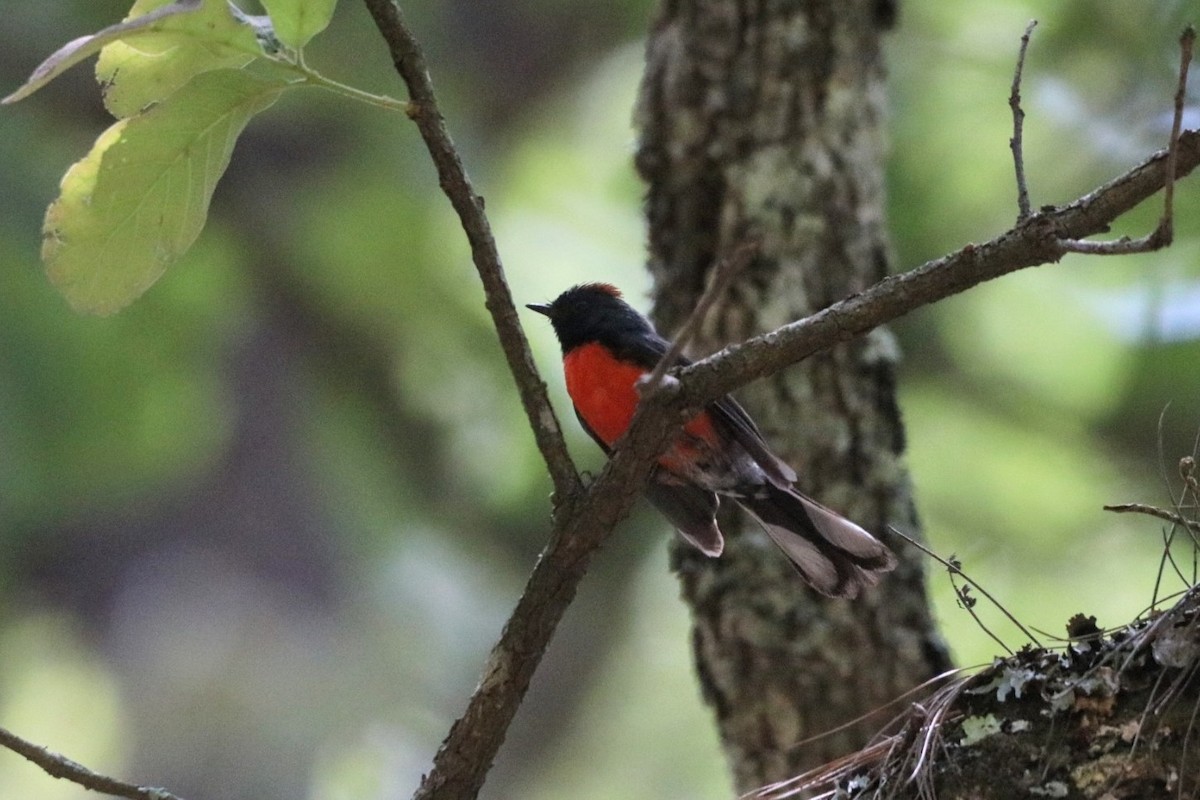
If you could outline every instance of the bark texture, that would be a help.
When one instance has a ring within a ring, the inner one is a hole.
[[[894,733],[876,740],[869,748],[753,795],[756,800],[813,797],[934,800],[939,797],[999,800],[1021,797],[1077,798],[1081,800],[1171,800],[1200,797],[1200,765],[1188,750],[1194,747],[1200,692],[1196,677],[1200,669],[1200,590],[1193,586],[1168,610],[1156,605],[1136,620],[1105,637],[1094,617],[1077,614],[1068,623],[1069,646],[1049,650],[1029,646],[973,675],[958,678],[922,695],[898,718]]]
[[[968,797],[974,800],[1004,800],[1015,797],[1086,798],[1090,800],[1172,800],[1200,797],[1200,773],[1193,749],[1200,695],[1195,679],[1198,655],[1194,592],[1188,611],[1178,615],[1177,626],[1167,626],[1152,644],[1134,648],[1123,641],[1074,646],[1065,653],[1040,651],[1024,652],[999,662],[975,678],[954,704],[955,719],[938,732],[938,744],[927,773],[898,797],[924,790],[924,797]],[[1144,622],[1132,624],[1133,637],[1150,626]],[[893,784],[901,786],[906,774],[895,774]]]
[[[648,186],[647,208],[656,320],[666,333],[682,323],[700,295],[712,264],[749,235],[761,238],[762,250],[707,321],[692,354],[703,354],[810,314],[879,280],[888,273],[889,251],[883,214],[884,97],[880,37],[890,21],[891,6],[870,0],[822,0],[763,2],[744,0],[663,0],[651,32],[637,118],[641,136],[636,163]],[[797,742],[858,717],[949,666],[949,659],[931,621],[920,558],[889,539],[903,563],[882,585],[854,603],[823,600],[806,589],[758,529],[743,524],[720,559],[710,560],[683,546],[673,554],[686,599],[693,609],[695,657],[705,700],[712,706],[739,792],[752,789],[858,748],[883,720],[872,719],[802,747]],[[741,397],[779,453],[798,469],[801,488],[886,538],[888,524],[915,533],[917,522],[903,457],[904,437],[894,392],[897,346],[882,328],[747,388]]]

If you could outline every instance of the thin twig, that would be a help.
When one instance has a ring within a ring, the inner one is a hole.
[[[97,773],[70,759],[21,738],[0,727],[0,744],[32,762],[52,777],[66,780],[89,790],[132,800],[182,800],[165,789],[138,786]]]
[[[536,440],[554,484],[556,501],[560,503],[580,492],[581,483],[564,441],[561,429],[535,366],[514,305],[481,196],[476,194],[441,114],[421,48],[406,24],[395,0],[364,0],[389,48],[396,69],[407,87],[410,99],[408,114],[417,126],[438,172],[440,186],[458,215],[471,247],[473,260],[484,287],[486,302]]]
[[[1175,559],[1172,550],[1172,546],[1178,527],[1172,526],[1169,530],[1163,532],[1162,548],[1152,596],[1156,598],[1162,586],[1162,582],[1168,565],[1174,571],[1181,582],[1187,587],[1194,583],[1186,578]]]
[[[889,530],[920,550],[946,567],[951,574],[959,576],[984,596],[998,609],[1038,648],[1045,648],[1037,637],[981,585],[964,572],[956,562],[945,559],[923,544],[915,540],[892,526],[889,526]]]
[[[1196,33],[1193,25],[1187,25],[1180,37],[1180,65],[1174,103],[1174,112],[1168,150],[1168,157],[1165,167],[1167,177],[1164,189],[1164,210],[1160,225],[1164,246],[1173,240],[1173,205],[1178,142],[1182,127],[1182,121],[1187,92],[1187,81],[1190,65],[1192,61]]]
[[[961,563],[953,556],[947,561],[948,567],[948,573],[951,585],[955,592],[958,606],[966,611],[972,618],[978,627],[1002,649],[1010,656],[1014,655],[1014,651],[1004,642],[1002,638],[988,627],[975,610],[977,599],[971,596],[969,585],[959,586],[955,579],[956,572],[961,575]]]
[[[1013,118],[1013,135],[1009,142],[1013,155],[1018,193],[1018,214],[1017,221],[1021,222],[1030,216],[1031,210],[1025,174],[1023,152],[1023,123],[1025,116],[1021,103],[1020,90],[1026,54],[1032,33],[1037,24],[1037,20],[1030,20],[1022,36],[1017,62],[1012,83],[1009,103]]]
[[[940,729],[955,717],[951,713],[954,702],[968,686],[979,679],[975,676],[958,676],[953,682],[939,688],[920,702],[913,702],[903,711],[895,716],[861,749],[792,777],[763,786],[741,795],[737,800],[781,800],[801,795],[813,798],[840,797],[837,785],[892,761],[896,752],[901,747],[909,753],[902,763],[907,765],[919,736],[921,740],[913,769],[900,786],[918,782],[917,797],[930,796],[919,788],[928,778],[927,765],[930,753],[940,737]],[[965,670],[956,669],[931,678],[903,695],[899,700]],[[870,778],[881,783],[882,774],[876,771]],[[896,727],[899,731],[890,735],[883,732]]]
[[[1066,252],[1097,255],[1121,255],[1150,252],[1169,246],[1173,239],[1174,188],[1179,162],[1179,150],[1189,68],[1192,60],[1196,29],[1188,25],[1180,37],[1180,63],[1176,91],[1174,97],[1174,114],[1164,166],[1164,194],[1163,213],[1156,228],[1148,235],[1134,239],[1126,236],[1110,241],[1093,242],[1074,238],[1064,238],[1061,244]]]
[[[948,678],[959,677],[970,668],[964,667],[957,667],[945,671],[926,680],[868,711],[835,727],[810,736],[789,746],[787,750],[794,750],[849,729],[876,716],[882,711],[919,693]],[[903,715],[903,713],[895,716],[885,725],[881,729],[877,736],[895,724]]]
[[[683,326],[678,330],[668,350],[659,361],[652,373],[639,383],[640,396],[648,396],[656,390],[664,379],[668,370],[673,366],[698,331],[712,305],[722,297],[735,278],[750,262],[759,251],[761,244],[757,239],[750,239],[741,243],[727,256],[718,261],[707,287]]]
[[[1200,522],[1188,519],[1172,511],[1140,503],[1126,503],[1102,506],[1104,510],[1119,513],[1140,513],[1155,517],[1182,527],[1194,533],[1200,534]]]

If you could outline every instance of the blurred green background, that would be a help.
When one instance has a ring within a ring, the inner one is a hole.
[[[251,125],[215,198],[210,224],[191,254],[130,309],[107,320],[74,316],[46,282],[38,262],[40,218],[63,173],[108,123],[86,65],[0,117],[0,724],[101,771],[173,789],[187,798],[407,798],[468,693],[548,531],[548,485],[488,322],[466,245],[408,120],[313,91],[289,97]],[[967,569],[1027,624],[1057,635],[1077,610],[1118,625],[1151,602],[1162,549],[1158,522],[1102,512],[1104,502],[1172,503],[1178,457],[1194,452],[1200,417],[1200,179],[1179,187],[1176,246],[1159,254],[1107,259],[1077,257],[1008,277],[913,315],[898,326],[907,358],[900,379],[920,511],[935,549],[963,558]],[[1016,217],[1007,98],[1019,38],[1028,19],[1039,18],[1024,81],[1027,168],[1034,205],[1069,202],[1165,143],[1181,27],[1197,9],[1189,3],[908,1],[888,42],[891,105],[890,220],[900,269],[1003,232]],[[581,279],[613,281],[645,308],[639,183],[630,164],[634,134],[630,123],[650,2],[447,1],[404,4],[425,46],[450,125],[490,213],[516,298],[543,301]],[[483,794],[490,798],[723,798],[731,792],[714,733],[691,676],[686,614],[666,567],[666,524],[642,508],[603,551],[553,645]],[[112,0],[10,3],[0,34],[0,92],[7,93],[59,44],[122,18],[128,5]],[[403,93],[363,7],[343,1],[331,28],[309,46],[308,60],[333,77],[393,96]],[[930,570],[944,632],[960,664],[984,663],[999,649],[960,608],[944,573]],[[596,469],[602,457],[575,427],[560,385],[556,346],[543,319],[531,317],[528,330],[581,467]],[[0,753],[0,797],[85,797],[10,754]],[[1160,213],[1157,200],[1136,211],[1115,233],[1147,233]],[[1022,637],[982,605],[984,620],[1014,648]],[[1161,592],[1183,585],[1170,573]]]

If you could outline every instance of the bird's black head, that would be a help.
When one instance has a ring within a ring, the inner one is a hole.
[[[591,342],[597,342],[614,347],[647,334],[656,337],[653,327],[647,319],[621,299],[621,293],[610,284],[591,283],[576,286],[564,292],[550,304],[528,304],[527,308],[547,316],[551,322],[564,354],[581,345]]]

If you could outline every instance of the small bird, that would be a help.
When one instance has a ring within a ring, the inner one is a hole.
[[[853,598],[897,565],[895,554],[866,530],[794,489],[796,473],[770,450],[752,419],[736,401],[726,394],[690,419],[659,460],[644,494],[677,529],[684,539],[709,556],[720,556],[725,543],[715,519],[721,495],[747,509],[815,591],[831,597]],[[632,421],[639,399],[639,380],[651,372],[670,346],[646,318],[626,303],[616,287],[602,282],[574,286],[549,304],[530,304],[526,307],[549,318],[562,349],[566,387],[583,428],[607,454]]]

